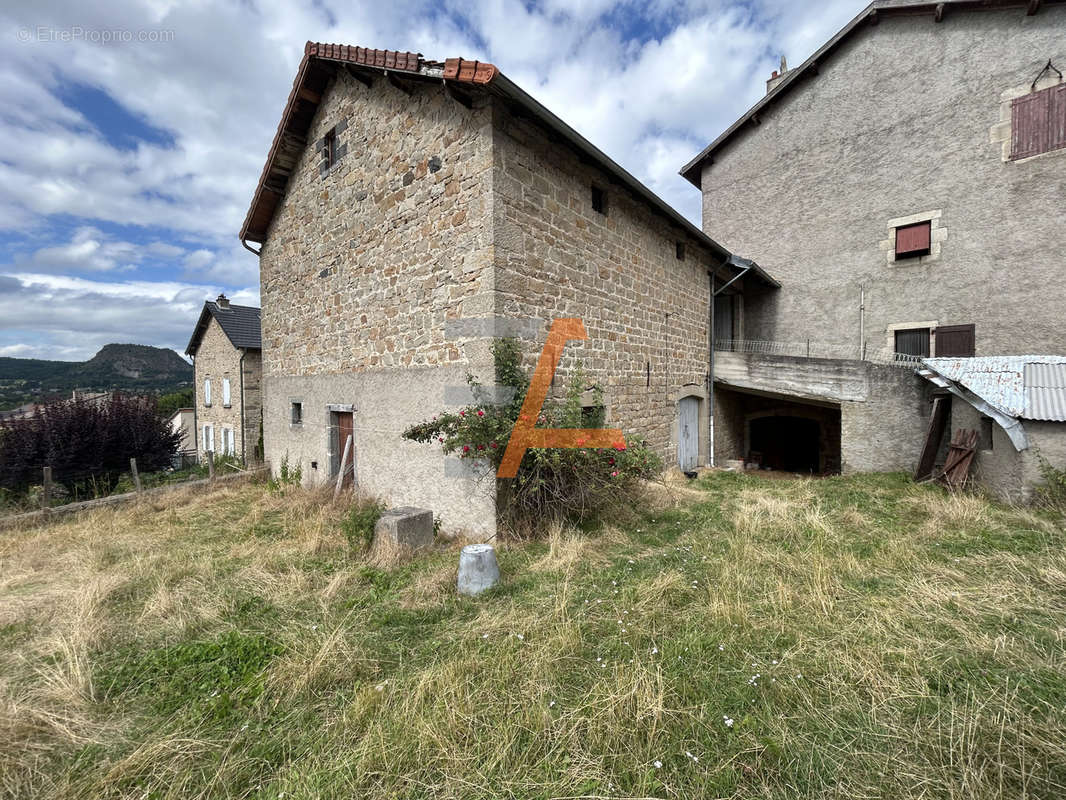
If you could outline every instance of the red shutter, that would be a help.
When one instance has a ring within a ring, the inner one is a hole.
[[[1051,90],[1041,90],[1015,99],[1012,104],[1012,161],[1045,152],[1049,149],[1049,115]]]
[[[1050,96],[1049,103],[1049,140],[1048,149],[1052,150],[1066,147],[1066,82],[1047,90]]]
[[[896,248],[895,253],[897,258],[927,254],[930,250],[931,223],[926,221],[896,228]]]

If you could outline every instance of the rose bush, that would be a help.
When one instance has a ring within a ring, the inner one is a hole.
[[[662,470],[662,460],[642,441],[627,435],[625,445],[610,448],[529,448],[514,479],[495,481],[499,511],[505,523],[516,533],[526,532],[546,519],[586,520],[601,513],[607,506],[634,500],[642,481],[658,476]],[[517,339],[500,339],[493,343],[496,385],[512,390],[510,398],[501,403],[490,403],[489,393],[473,378],[468,379],[476,402],[456,412],[445,412],[407,429],[402,436],[408,440],[440,446],[444,453],[472,462],[485,480],[494,480],[530,383],[521,366],[521,352]],[[591,408],[581,404],[585,381],[579,370],[570,383],[564,399],[546,399],[536,427],[567,428],[604,428],[604,415],[598,394]]]

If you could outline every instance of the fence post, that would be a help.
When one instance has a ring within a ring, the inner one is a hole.
[[[210,450],[204,452],[207,459],[208,465],[208,478],[213,481],[215,477],[214,452]]]
[[[52,474],[52,469],[50,465],[43,467],[43,488],[41,500],[42,508],[47,509],[50,507],[53,481]]]
[[[135,457],[130,457],[130,465],[133,482],[136,492],[140,493],[143,490]]]

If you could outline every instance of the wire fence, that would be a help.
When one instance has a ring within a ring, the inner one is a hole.
[[[22,490],[16,491],[0,489],[0,518],[40,510],[56,510],[68,505],[85,503],[160,488],[176,487],[232,473],[243,471],[244,465],[237,458],[218,455],[209,460],[202,454],[184,451],[175,455],[171,468],[142,473],[135,459],[130,459],[129,469],[120,472],[96,470],[71,470],[44,464],[37,469],[38,479]]]
[[[889,349],[871,350],[865,346],[828,344],[809,340],[788,342],[780,341],[727,339],[715,341],[715,351],[830,359],[857,360],[886,365],[914,368],[920,365],[923,357],[895,352]]]

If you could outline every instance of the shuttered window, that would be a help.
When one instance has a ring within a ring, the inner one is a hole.
[[[1016,160],[1066,147],[1066,84],[1061,84],[1017,98],[1012,102],[1011,159]]]
[[[211,406],[211,383],[210,379],[204,379],[204,406]]]
[[[213,426],[209,425],[205,425],[203,428],[203,450],[206,451],[214,452],[214,433]]]
[[[231,395],[230,380],[224,377],[222,386],[223,390],[223,405],[228,408],[231,404]]]
[[[935,338],[936,344],[935,349],[937,357],[971,357],[975,355],[975,324],[962,325],[940,326],[935,330]]]
[[[895,255],[897,259],[925,255],[930,252],[931,232],[931,224],[929,220],[896,228],[896,242]]]

